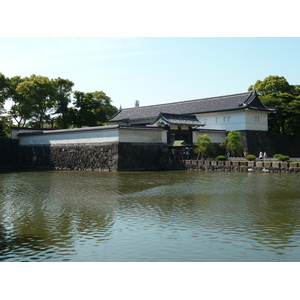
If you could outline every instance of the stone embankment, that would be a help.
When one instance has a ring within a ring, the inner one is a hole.
[[[165,166],[165,157],[167,157],[168,150],[166,146],[162,144],[128,143],[87,144],[73,145],[42,146],[37,145],[29,146],[19,146],[17,140],[7,140],[0,142],[0,171],[23,170],[35,170],[39,169],[46,170],[79,170],[102,171],[130,171],[153,170],[163,170]]]
[[[240,160],[242,161],[234,160],[221,161],[211,160],[183,160],[179,161],[173,160],[175,161],[170,161],[170,165],[175,169],[199,170],[212,171],[226,171],[249,172],[277,172],[300,173],[300,161],[283,162],[276,160],[256,161],[252,161]]]
[[[20,147],[19,156],[19,165],[21,168],[34,169],[46,169],[69,170],[90,170],[109,171],[113,171],[117,169],[118,161],[118,145],[112,144],[107,145],[97,145],[65,146],[31,146]]]
[[[3,170],[11,170],[17,168],[19,165],[18,157],[19,149],[18,141],[14,140],[0,140],[0,171]]]

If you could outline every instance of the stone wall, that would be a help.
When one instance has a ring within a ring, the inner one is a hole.
[[[300,157],[300,137],[296,138],[292,136],[284,135],[272,135],[267,132],[263,131],[241,131],[242,139],[242,145],[243,149],[248,149],[248,153],[258,156],[260,151],[267,152],[268,156],[271,157],[275,154],[287,155],[291,157]]]
[[[19,150],[18,141],[16,140],[0,140],[0,169],[7,169],[16,168],[19,166],[19,162],[18,158],[19,154]]]
[[[249,172],[268,172],[279,173],[284,172],[293,173],[300,173],[300,161],[291,162],[269,161],[248,161],[244,160],[240,161],[227,161],[205,160],[184,160],[182,161],[174,161],[170,162],[171,170],[172,168],[177,169],[195,170],[216,171],[226,171]]]
[[[186,169],[187,167],[181,163],[174,165],[174,163],[168,164],[168,149],[166,145],[161,143],[154,144],[150,143],[120,143],[98,144],[89,144],[61,146],[19,146],[17,140],[0,140],[0,170],[24,168],[33,169],[39,168],[48,169],[90,170],[108,171],[125,170],[153,170],[176,169]],[[278,153],[292,157],[300,157],[300,139],[294,139],[288,136],[281,136],[271,135],[266,132],[260,131],[242,131],[242,138],[243,147],[248,150],[249,154],[258,155],[259,151],[266,151],[270,157]],[[243,168],[242,164],[238,166],[233,165],[229,167],[234,170],[234,167]],[[218,156],[218,151],[213,155]],[[224,151],[219,149],[220,154]],[[229,166],[224,165],[224,169]]]
[[[34,169],[38,168],[47,169],[77,170],[88,170],[111,171],[117,170],[118,164],[118,144],[108,144],[106,145],[82,145],[78,146],[74,145],[62,146],[20,146],[20,154],[19,158],[20,162],[20,167]]]
[[[168,149],[166,145],[160,144],[152,144],[130,143],[119,143],[119,165],[118,170],[158,170],[165,169],[167,161],[168,155]]]
[[[76,145],[52,146],[18,146],[17,140],[15,143],[8,143],[1,148],[2,158],[0,166],[14,167],[21,169],[31,169],[86,170],[104,171],[145,170],[158,170],[166,168],[168,150],[166,146],[162,144],[126,143],[120,143]]]

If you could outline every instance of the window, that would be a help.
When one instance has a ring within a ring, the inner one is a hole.
[[[259,116],[255,116],[255,122],[259,122]]]
[[[229,124],[231,116],[226,116],[228,117],[223,117],[223,122],[225,122],[223,123],[228,122]]]

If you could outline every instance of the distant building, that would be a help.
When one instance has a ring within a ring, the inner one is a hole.
[[[189,143],[194,143],[199,134],[208,133],[214,143],[222,142],[222,141],[227,132],[231,130],[242,131],[268,131],[268,114],[275,112],[275,109],[268,108],[263,105],[255,91],[250,92],[224,96],[184,101],[157,105],[145,106],[137,106],[132,108],[120,109],[117,114],[109,120],[110,124],[137,126],[153,126],[164,127],[168,132],[168,144],[173,140],[184,140]]]

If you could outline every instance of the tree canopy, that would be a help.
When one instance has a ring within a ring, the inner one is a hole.
[[[194,150],[195,153],[198,154],[197,158],[198,160],[200,156],[201,158],[202,160],[204,156],[208,156],[208,153],[213,152],[214,152],[214,148],[211,142],[211,140],[206,133],[202,135],[199,135],[195,144],[196,148]]]
[[[250,86],[248,89],[250,91],[254,89],[259,95],[263,96],[275,93],[285,93],[290,91],[290,86],[286,79],[284,77],[274,76],[271,75],[267,77],[262,81],[258,79],[255,84]]]
[[[232,156],[240,156],[242,152],[241,141],[241,133],[233,130],[231,131],[229,131],[223,142],[219,145],[227,150],[225,151],[231,153]]]
[[[102,91],[97,91],[89,93],[79,92],[81,91],[74,91],[74,109],[71,110],[69,116],[72,121],[72,123],[75,127],[94,126],[100,126],[105,124],[109,118],[117,112],[117,108],[111,105],[111,99]]]
[[[7,101],[11,101],[11,106],[5,117],[11,119],[19,127],[24,127],[26,126],[38,128],[65,128],[104,125],[110,117],[119,110],[111,104],[111,99],[102,91],[98,91],[86,93],[78,91],[73,92],[72,90],[74,83],[67,79],[60,78],[53,79],[43,76],[32,75],[29,77],[16,76],[9,78],[0,73],[0,104],[1,128],[4,118],[3,104]]]
[[[270,75],[263,80],[257,80],[255,84],[250,86],[248,89],[249,91],[254,89],[260,97],[260,99],[265,106],[270,107],[276,108],[276,114],[270,114],[268,120],[269,132],[276,134],[286,134],[298,136],[300,135],[300,85],[290,85],[286,79],[282,76],[274,76]]]

